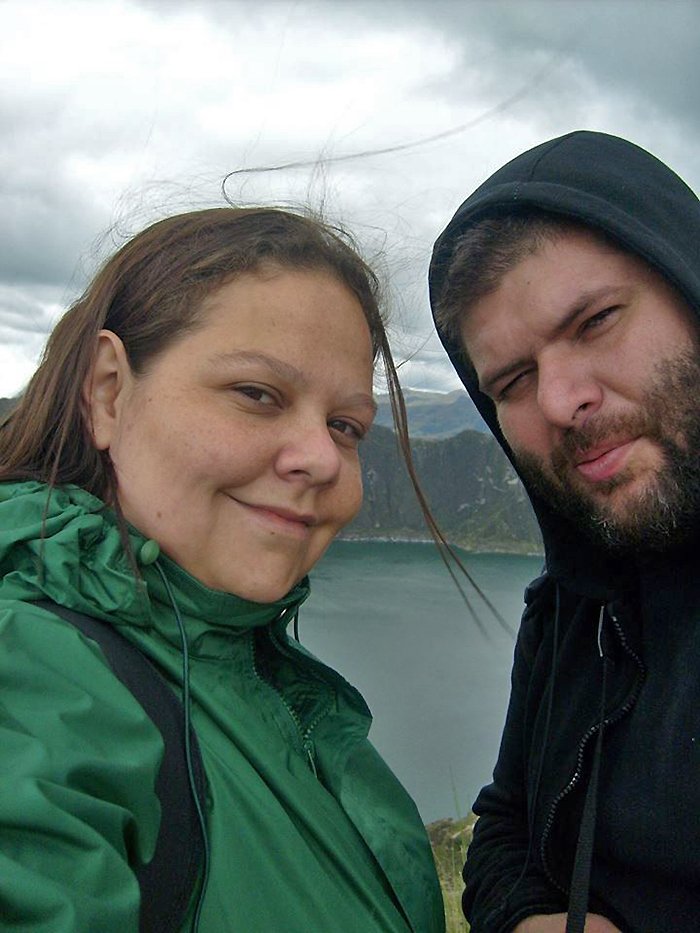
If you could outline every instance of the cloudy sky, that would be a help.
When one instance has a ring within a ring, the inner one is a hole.
[[[29,378],[51,324],[82,289],[102,258],[151,220],[178,211],[222,203],[221,184],[225,174],[238,171],[227,183],[228,196],[237,203],[309,202],[348,225],[387,278],[394,348],[407,386],[446,390],[457,384],[431,330],[425,280],[431,243],[464,197],[500,164],[532,145],[577,128],[598,129],[628,137],[672,164],[693,188],[700,189],[700,4],[695,0],[215,0],[0,0],[0,397],[16,393]],[[288,162],[302,165],[275,172],[239,172]]]

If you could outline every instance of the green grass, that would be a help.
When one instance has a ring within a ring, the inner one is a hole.
[[[468,816],[457,820],[449,819],[440,820],[427,826],[443,895],[447,933],[467,933],[469,926],[462,913],[461,906],[461,897],[463,889],[463,883],[461,875],[476,818],[473,813]]]

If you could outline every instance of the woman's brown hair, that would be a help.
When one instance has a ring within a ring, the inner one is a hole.
[[[328,271],[355,294],[362,308],[371,334],[374,357],[382,360],[399,444],[426,522],[449,572],[469,605],[452,567],[464,573],[492,610],[490,603],[471,578],[435,522],[416,475],[409,442],[406,411],[381,312],[378,279],[358,253],[349,234],[314,217],[276,208],[246,208],[224,207],[179,214],[154,223],[128,241],[102,267],[83,294],[62,317],[50,335],[39,366],[22,397],[0,424],[0,481],[33,479],[53,485],[75,483],[114,506],[129,560],[133,561],[117,497],[116,478],[108,452],[96,450],[92,438],[90,415],[83,400],[83,388],[92,369],[100,330],[110,329],[122,340],[133,372],[138,375],[176,339],[199,325],[204,298],[235,276],[269,267]]]
[[[392,396],[396,398],[398,384],[379,305],[377,277],[357,253],[348,234],[317,219],[281,209],[225,207],[184,213],[156,222],[132,238],[105,263],[86,290],[61,319],[50,336],[40,364],[29,385],[0,431],[0,480],[35,479],[52,485],[74,483],[109,502],[116,502],[116,481],[108,455],[95,449],[82,391],[93,364],[100,329],[109,329],[122,339],[133,373],[142,374],[156,355],[200,322],[203,299],[233,277],[268,266],[324,270],[335,276],[356,295],[370,328],[375,360],[381,355]]]

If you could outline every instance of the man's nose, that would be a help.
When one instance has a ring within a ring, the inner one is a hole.
[[[584,361],[574,359],[571,354],[559,354],[545,357],[538,362],[538,405],[547,421],[559,428],[582,427],[591,415],[599,409],[602,402],[602,388],[589,367]]]

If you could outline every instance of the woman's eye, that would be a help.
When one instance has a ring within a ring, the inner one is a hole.
[[[234,386],[235,392],[242,395],[251,400],[257,402],[267,405],[274,404],[275,400],[272,394],[265,389],[258,386],[250,385]]]
[[[334,419],[328,422],[329,428],[335,432],[340,434],[346,439],[355,443],[359,443],[363,439],[367,432],[365,428],[356,423],[342,419]]]

